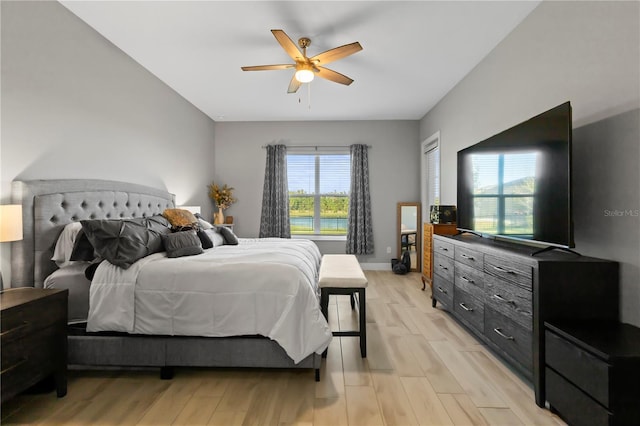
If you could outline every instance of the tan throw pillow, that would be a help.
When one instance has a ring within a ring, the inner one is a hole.
[[[179,229],[189,228],[193,228],[197,226],[198,222],[197,218],[190,211],[182,209],[164,209],[163,215],[170,223],[174,230]]]

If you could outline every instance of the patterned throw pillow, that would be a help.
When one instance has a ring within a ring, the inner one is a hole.
[[[198,220],[190,211],[183,209],[164,209],[163,215],[170,223],[174,231],[190,229],[196,228],[198,224]]]

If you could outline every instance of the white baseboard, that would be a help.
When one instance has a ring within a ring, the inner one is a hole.
[[[391,266],[389,261],[384,263],[360,263],[360,267],[364,270],[391,270]]]

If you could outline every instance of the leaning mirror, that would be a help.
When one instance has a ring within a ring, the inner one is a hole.
[[[398,258],[401,259],[404,252],[408,250],[411,260],[411,271],[421,271],[420,260],[421,247],[420,230],[421,204],[417,202],[402,202],[397,204],[397,248]]]

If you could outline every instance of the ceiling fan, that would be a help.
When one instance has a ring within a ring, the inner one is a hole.
[[[357,42],[352,43],[331,49],[309,58],[306,54],[306,49],[312,43],[309,38],[303,37],[298,40],[299,49],[296,45],[283,30],[276,29],[271,31],[276,39],[286,52],[295,62],[295,64],[285,64],[250,66],[245,66],[241,67],[243,71],[253,71],[295,69],[296,71],[291,80],[288,89],[288,93],[296,93],[302,83],[307,83],[312,81],[315,75],[334,82],[346,85],[350,85],[353,81],[351,78],[325,67],[325,65],[343,58],[362,50],[362,46]]]

